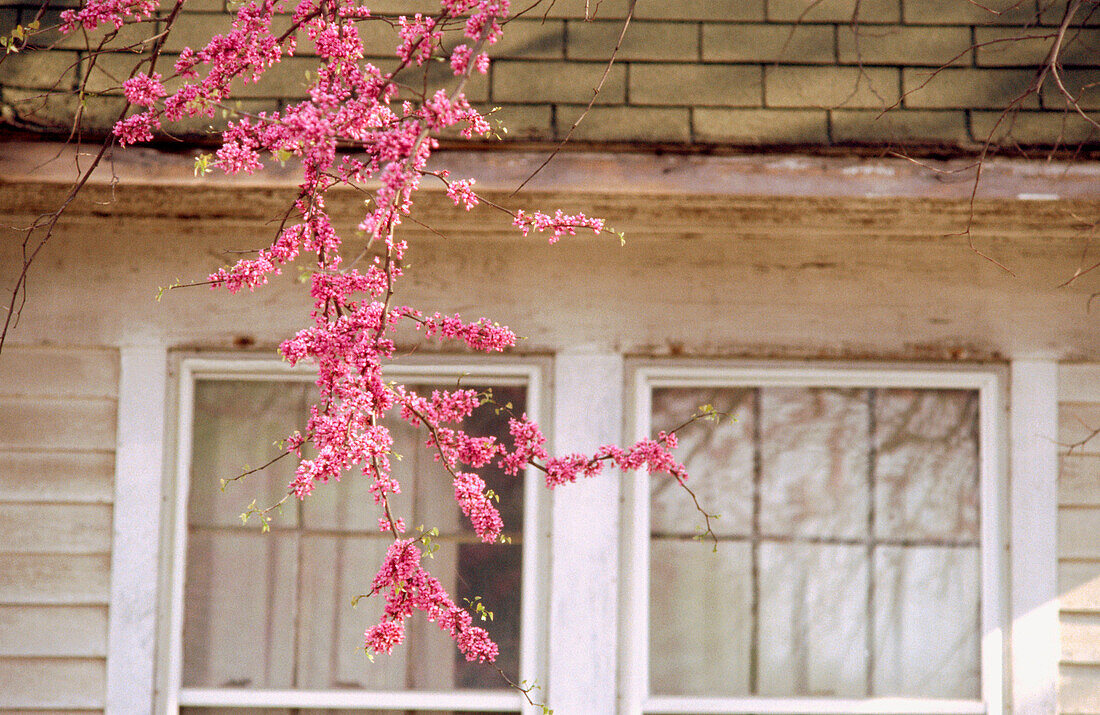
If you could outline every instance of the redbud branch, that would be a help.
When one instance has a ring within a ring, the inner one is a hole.
[[[291,450],[285,450],[261,466],[245,471],[231,478],[223,479],[223,489],[226,484],[240,480],[252,474],[262,471],[291,454]]]

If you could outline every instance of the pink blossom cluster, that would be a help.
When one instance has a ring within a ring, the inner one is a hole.
[[[509,431],[514,443],[511,451],[502,450],[500,466],[507,474],[515,475],[529,464],[548,459],[549,455],[544,447],[546,439],[537,425],[524,414],[519,418],[512,417],[509,421]]]
[[[384,516],[379,518],[379,531],[384,533],[387,532],[395,532],[399,534],[405,533],[406,529],[406,525],[404,519],[400,517],[392,521],[388,518]]]
[[[149,17],[157,10],[157,0],[87,0],[79,10],[68,9],[61,12],[61,33],[69,34],[79,26],[87,30],[93,30],[101,24],[111,24],[118,30],[128,21],[142,20]]]
[[[144,73],[140,73],[123,82],[123,86],[125,97],[132,104],[145,107],[152,107],[158,99],[166,96],[167,92],[162,82],[162,77],[160,73],[155,73],[151,75]]]
[[[427,337],[439,337],[464,341],[471,349],[481,352],[499,352],[514,346],[516,342],[516,335],[508,328],[483,318],[471,323],[464,322],[459,315],[447,316],[437,313],[429,318],[421,319],[420,323]]]
[[[117,123],[113,131],[118,138],[121,146],[125,146],[136,143],[151,141],[154,137],[154,132],[161,127],[159,121],[153,112],[142,112],[128,117]]]
[[[532,230],[540,232],[551,231],[549,243],[554,244],[564,235],[575,235],[578,228],[588,228],[599,234],[604,228],[605,223],[603,219],[586,217],[583,213],[572,215],[565,214],[559,209],[553,217],[538,211],[530,213],[520,210],[515,213],[513,225],[520,229],[523,235],[527,236]]]
[[[456,75],[469,74],[471,67],[471,60],[473,60],[473,68],[481,74],[485,74],[488,72],[490,61],[488,54],[484,52],[478,53],[475,58],[472,48],[465,44],[460,44],[453,49],[450,59],[450,64],[452,69]]]
[[[573,454],[546,460],[545,465],[547,486],[551,488],[576,481],[580,477],[593,477],[602,473],[604,463],[610,461],[622,472],[644,469],[651,473],[666,473],[682,483],[687,477],[686,468],[674,458],[670,451],[676,447],[675,436],[661,432],[656,440],[648,439],[642,440],[625,449],[612,445],[601,446],[591,457],[578,454]]]
[[[463,513],[468,517],[481,540],[486,543],[495,543],[500,537],[503,525],[499,512],[485,493],[486,487],[485,482],[475,473],[461,473],[453,480],[455,498]]]
[[[455,206],[461,205],[468,211],[475,207],[479,202],[479,198],[473,189],[474,179],[457,180],[450,183],[446,191],[447,196],[453,200]]]
[[[421,553],[412,539],[396,540],[389,548],[386,556],[372,583],[372,593],[384,593],[385,605],[381,622],[367,629],[364,635],[366,649],[379,653],[390,653],[395,646],[403,641],[405,633],[405,621],[417,610],[422,611],[430,622],[434,622],[454,639],[467,661],[493,662],[500,651],[484,629],[472,625],[472,616],[452,601],[438,580],[433,577],[420,565]]]

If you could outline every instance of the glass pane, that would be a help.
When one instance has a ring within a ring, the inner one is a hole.
[[[653,693],[671,695],[744,695],[749,693],[751,622],[751,547],[745,543],[722,543],[716,554],[709,546],[690,540],[657,539],[651,543],[650,622],[650,688]]]
[[[354,609],[351,601],[369,588],[369,584],[390,543],[384,535],[370,536],[304,536],[302,541],[301,570],[301,613],[308,616],[299,623],[298,651],[299,675],[297,686],[307,688],[338,688],[399,689],[403,687],[407,648],[397,648],[392,655],[370,661],[362,650],[364,629],[378,622],[382,609],[382,600],[378,598],[362,598]]]
[[[959,390],[891,390],[878,390],[875,413],[876,457],[875,469],[876,535],[883,538],[917,539],[928,538],[951,540],[957,542],[977,541],[979,525],[978,444],[978,397],[976,392]]]
[[[686,540],[683,524],[694,512],[689,496],[655,482],[651,492],[650,690],[656,694],[840,697],[889,696],[979,698],[980,597],[978,392],[973,390],[770,388],[753,389],[660,389],[653,392],[653,430],[678,426],[702,403],[735,412],[737,423],[697,423],[684,430],[681,453],[704,508],[719,504],[736,518],[722,523],[718,558],[711,558],[710,547]]]
[[[287,485],[292,481],[297,464],[292,456],[285,457],[263,470],[226,485],[224,492],[220,489],[221,480],[233,478],[248,470],[260,467],[283,452],[275,445],[303,425],[316,391],[312,385],[297,382],[208,380],[196,382],[194,393],[192,472],[189,497],[189,523],[198,526],[242,527],[240,515],[254,498],[261,508],[277,503],[285,494]],[[293,527],[297,525],[298,510],[289,504],[276,518],[273,526]]]
[[[189,686],[260,687],[290,687],[293,683],[294,626],[297,538],[295,534],[262,534],[236,529],[192,532],[190,539],[185,591],[183,684]]]
[[[302,503],[292,499],[272,521],[272,533],[262,535],[255,521],[242,528],[239,515],[255,497],[260,507],[275,503],[285,494],[296,464],[291,457],[220,491],[218,481],[269,461],[280,449],[272,443],[303,427],[315,388],[296,382],[227,380],[196,382],[192,482],[189,506],[190,539],[185,590],[184,683],[189,686],[387,689],[507,688],[493,666],[467,663],[448,636],[418,613],[408,622],[408,639],[389,656],[378,657],[372,664],[362,651],[363,631],[378,620],[383,603],[380,597],[363,598],[353,610],[352,598],[366,593],[391,539],[378,531],[379,514],[365,479],[355,470],[337,482],[321,485]],[[499,506],[512,545],[481,545],[454,501],[451,478],[424,445],[426,433],[394,420],[394,471],[404,490],[392,499],[395,515],[404,514],[412,536],[419,525],[439,528],[438,549],[426,565],[460,605],[479,595],[495,620],[482,623],[501,647],[497,664],[518,681],[522,548],[523,480],[488,466],[478,471],[500,498]],[[507,437],[508,414],[484,405],[466,424],[471,435]],[[526,409],[524,387],[494,388],[494,397],[518,413]],[[428,396],[435,387],[420,385],[412,388]]]
[[[493,619],[480,621],[476,624],[486,629],[497,644],[500,650],[496,663],[513,682],[520,682],[519,667],[519,656],[521,613],[520,585],[522,574],[522,547],[517,544],[486,544],[478,542],[458,545],[458,564],[455,589],[451,592],[460,605],[480,596],[487,609],[493,612]],[[455,685],[462,688],[499,688],[503,686],[499,673],[493,668],[467,662],[461,654],[452,648],[447,651],[454,655],[456,672]]]
[[[980,697],[980,632],[979,615],[980,593],[980,560],[978,547],[882,547],[875,554],[874,621],[876,655],[873,667],[873,690],[876,695],[970,698]]]
[[[763,388],[761,392],[760,495],[761,500],[760,527],[764,535],[831,537],[860,537],[866,535],[869,500],[869,411],[867,390],[787,388]]]
[[[805,544],[764,543],[760,546],[759,651],[759,695],[837,696],[861,696],[867,693],[867,618],[868,578],[867,553],[864,547]]]
[[[746,535],[751,532],[754,455],[753,436],[753,389],[658,389],[653,391],[652,432],[677,429],[703,405],[710,405],[727,416],[718,421],[698,421],[678,431],[679,445],[675,455],[687,467],[692,489],[709,512],[721,516],[711,524],[717,534],[724,535]],[[654,534],[692,536],[704,521],[676,480],[656,475],[651,481],[651,529]]]

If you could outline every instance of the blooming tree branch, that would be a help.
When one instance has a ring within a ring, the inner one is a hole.
[[[297,52],[299,41],[310,41],[321,64],[308,89],[308,98],[275,112],[237,113],[222,133],[216,153],[198,160],[197,173],[254,174],[268,161],[298,158],[302,171],[296,199],[281,220],[271,244],[189,285],[206,284],[232,293],[258,289],[292,263],[307,264],[312,308],[307,326],[281,344],[280,353],[292,365],[307,363],[316,368],[319,397],[301,431],[288,436],[284,453],[300,460],[285,498],[306,499],[318,486],[356,472],[368,481],[381,528],[394,538],[371,583],[370,593],[385,600],[382,617],[363,634],[367,652],[389,653],[404,640],[406,620],[418,610],[448,634],[468,661],[495,662],[499,648],[421,563],[423,540],[405,536],[405,518],[393,512],[391,497],[403,488],[392,471],[393,438],[385,420],[397,418],[426,432],[425,444],[450,476],[456,503],[483,543],[502,541],[504,524],[491,492],[476,471],[494,464],[514,478],[529,466],[542,471],[550,489],[602,473],[605,466],[669,474],[682,484],[688,475],[669,452],[677,446],[674,432],[628,446],[604,445],[591,455],[549,456],[541,429],[524,414],[510,417],[510,440],[472,436],[462,426],[487,397],[471,389],[436,390],[427,396],[383,378],[384,366],[395,357],[395,331],[407,324],[428,339],[483,353],[501,352],[516,345],[516,333],[488,319],[431,313],[394,301],[411,246],[397,234],[426,175],[441,179],[455,205],[469,210],[482,201],[473,178],[455,178],[426,168],[442,132],[455,131],[467,138],[490,134],[489,120],[467,102],[464,91],[472,75],[489,71],[488,47],[499,40],[510,13],[510,0],[440,0],[438,14],[403,17],[392,23],[397,66],[387,72],[365,61],[361,25],[376,19],[361,0],[250,0],[241,5],[229,31],[212,37],[203,47],[184,47],[170,72],[158,71],[157,59],[185,0],[177,0],[168,14],[159,18],[156,0],[88,0],[84,6],[61,13],[62,33],[87,33],[106,26],[111,37],[126,26],[160,20],[162,29],[149,43],[151,52],[120,85],[126,102],[107,144],[73,191],[78,191],[114,140],[124,146],[153,140],[174,122],[214,117],[243,85],[265,81],[266,72]],[[343,240],[326,210],[328,192],[345,185],[371,194],[357,230],[366,238],[368,251],[346,263]],[[580,231],[606,232],[604,220],[584,215],[492,206],[508,212],[521,235],[544,232],[551,244]],[[400,73],[439,60],[447,63],[454,78],[450,87],[417,90],[399,80]],[[251,505],[243,517],[258,514],[267,526],[269,510]],[[275,18],[289,12],[290,28],[276,32]],[[47,240],[60,212],[47,223]]]

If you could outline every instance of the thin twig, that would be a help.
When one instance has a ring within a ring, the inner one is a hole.
[[[630,0],[628,11],[617,42],[602,76],[593,92],[593,96],[584,110],[572,125],[566,135],[550,154],[508,197],[515,196],[552,161],[570,139],[579,125],[592,109],[614,64],[633,16],[637,0]]]

